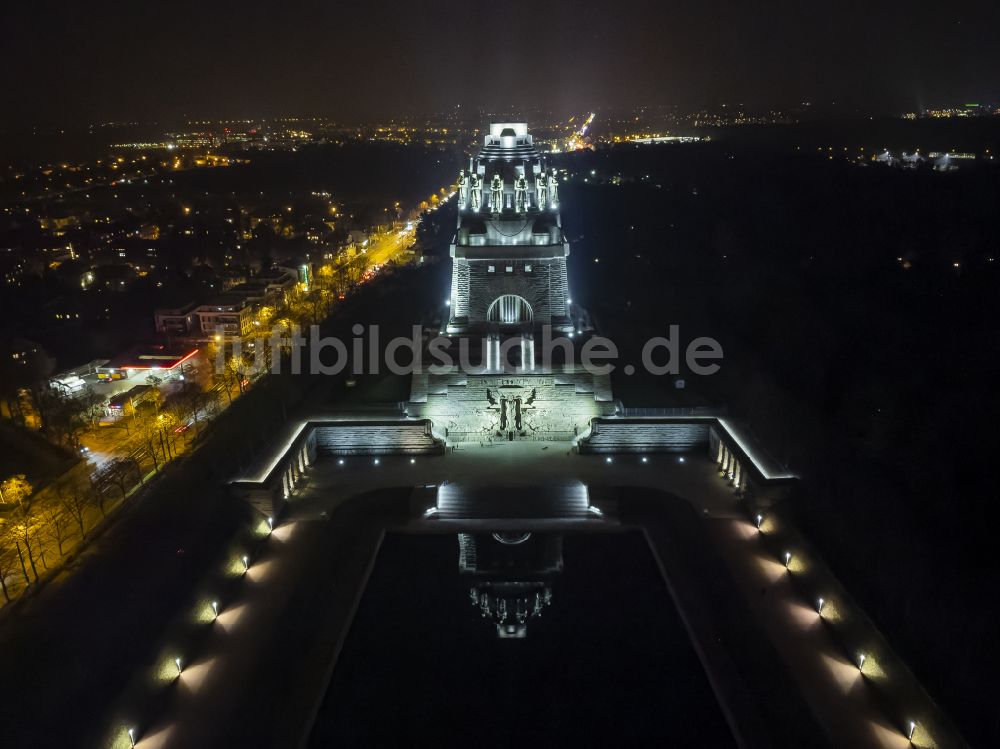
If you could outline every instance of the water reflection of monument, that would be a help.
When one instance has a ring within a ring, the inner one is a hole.
[[[528,621],[540,617],[545,608],[552,603],[552,579],[563,569],[562,536],[557,534],[541,534],[518,531],[499,531],[491,533],[458,533],[460,573],[472,577],[469,593],[471,605],[478,607],[483,617],[492,619],[499,638],[526,638]]]

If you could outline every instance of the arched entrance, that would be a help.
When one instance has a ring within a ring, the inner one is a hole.
[[[531,307],[525,299],[517,295],[509,294],[498,297],[490,306],[487,313],[487,320],[492,323],[511,324],[530,323],[533,319],[533,312]]]

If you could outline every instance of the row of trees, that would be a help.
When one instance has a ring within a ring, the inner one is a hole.
[[[165,397],[157,390],[150,400],[129,407],[119,421],[121,437],[113,449],[120,456],[104,462],[96,469],[89,463],[79,464],[50,485],[36,492],[24,475],[13,476],[0,484],[0,593],[9,602],[14,591],[26,589],[38,581],[40,575],[54,566],[105,517],[111,504],[124,500],[149,469],[158,470],[186,449],[188,432],[198,434],[205,422],[224,408],[222,388],[211,387],[207,390],[195,382],[188,382]]]
[[[118,422],[123,434],[114,451],[123,456],[107,461],[91,473],[89,464],[81,464],[41,491],[35,492],[24,475],[13,476],[0,484],[0,590],[5,602],[37,582],[42,574],[55,566],[105,518],[111,503],[124,500],[149,468],[156,470],[183,451],[188,430],[198,434],[206,421],[216,415],[269,369],[269,360],[262,372],[253,370],[253,349],[262,345],[265,359],[270,358],[269,334],[275,323],[289,331],[293,325],[307,326],[327,318],[337,301],[366,279],[369,265],[365,254],[346,261],[321,266],[310,289],[295,294],[281,310],[274,310],[244,342],[242,356],[226,356],[225,365],[203,385],[191,380],[164,397],[157,381],[151,381],[152,396],[140,403],[130,404]],[[24,368],[14,380],[19,387],[3,393],[12,417],[26,407],[36,412],[40,426],[52,442],[76,448],[81,433],[94,422],[102,404],[88,393],[72,398],[46,388],[40,383],[46,373]],[[214,370],[215,356],[211,344],[205,354]]]
[[[213,364],[212,381],[215,387],[207,394],[217,398],[224,396],[231,402],[233,393],[242,394],[259,377],[270,371],[272,354],[271,337],[276,327],[284,335],[290,335],[294,325],[304,329],[327,318],[331,313],[336,303],[366,279],[370,267],[368,255],[360,254],[352,258],[345,258],[319,267],[310,288],[297,290],[280,308],[266,308],[259,313],[253,331],[244,337],[238,355],[227,350],[222,368],[215,366],[218,353],[215,343],[210,344],[206,352],[207,359]],[[287,348],[283,347],[282,352],[287,354]]]
[[[82,540],[106,515],[108,505],[119,492],[123,499],[136,480],[141,480],[141,470],[134,459],[123,458],[110,461],[88,479],[81,471],[71,471],[45,490],[36,493],[24,475],[15,475],[0,483],[0,590],[5,602],[9,602],[17,589],[23,590],[38,582],[40,575],[59,563],[72,548],[73,542]]]

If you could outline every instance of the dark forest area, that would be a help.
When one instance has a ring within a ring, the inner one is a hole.
[[[793,510],[801,527],[929,689],[955,717],[973,743],[992,744],[1000,734],[990,690],[999,661],[993,607],[983,605],[995,574],[996,481],[992,474],[1000,402],[994,382],[998,352],[1000,168],[982,160],[946,173],[925,164],[912,170],[828,156],[825,149],[793,147],[762,131],[760,137],[718,138],[709,143],[614,148],[566,158],[566,229],[574,244],[570,265],[574,292],[628,358],[648,336],[666,334],[668,324],[680,324],[685,341],[702,334],[720,340],[725,352],[722,370],[711,378],[688,377],[688,384],[748,423],[776,457],[806,479]],[[677,393],[665,387],[659,403],[643,405],[674,405]],[[616,386],[616,395],[628,404],[629,392]]]

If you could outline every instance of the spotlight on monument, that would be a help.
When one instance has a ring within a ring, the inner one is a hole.
[[[817,606],[816,604],[817,614],[822,618],[822,614],[825,603],[825,599],[822,597],[817,598]]]
[[[858,663],[858,667],[859,671],[863,671],[864,666],[866,659],[866,655],[863,653],[859,653],[857,661]]]
[[[215,620],[216,618],[217,620],[219,613],[219,605],[217,601],[212,601],[211,606],[213,610]]]
[[[133,749],[136,745],[135,736],[135,728],[127,728],[127,734],[129,739],[130,745]]]
[[[910,742],[912,742],[915,731],[917,724],[911,720],[908,725],[908,730],[907,737]]]
[[[761,514],[757,514],[756,517],[756,527],[759,531],[760,530],[762,525],[763,517]]]
[[[784,565],[787,569],[789,566],[792,556],[791,552],[786,551],[784,554]]]
[[[249,567],[249,560],[247,555],[243,555],[241,559],[244,569],[244,573],[245,575],[248,571]]]
[[[181,658],[177,657],[174,661],[177,671],[177,675],[180,676],[182,672],[182,662]]]
[[[268,516],[270,517],[267,518],[267,522],[269,529],[269,534],[274,531],[273,530],[274,526],[274,522],[273,517]]]

